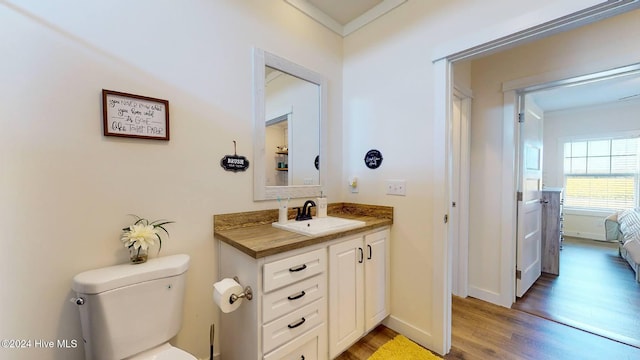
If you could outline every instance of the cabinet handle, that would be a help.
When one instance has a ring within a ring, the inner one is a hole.
[[[306,295],[305,291],[301,291],[300,293],[294,296],[287,296],[288,300],[295,300],[301,298]]]
[[[292,272],[298,272],[303,270],[307,268],[306,264],[303,264],[303,265],[296,268],[289,268],[289,271]]]
[[[367,246],[369,251],[369,255],[367,259],[370,260],[372,259],[372,246],[368,244]]]
[[[300,321],[297,323],[292,325],[292,324],[287,325],[289,329],[291,329],[301,326],[306,320],[303,316]]]
[[[363,263],[364,257],[364,253],[362,248],[361,247],[357,248],[359,249],[360,255],[360,261],[359,259],[358,263]]]

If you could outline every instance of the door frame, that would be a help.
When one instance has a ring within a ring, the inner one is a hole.
[[[620,76],[625,76],[631,74],[635,74],[640,72],[640,62],[635,63],[613,68],[598,68],[590,69],[589,73],[584,74],[584,70],[565,69],[538,75],[521,79],[517,79],[503,83],[504,102],[516,106],[520,99],[524,99],[528,94],[547,89],[569,86]],[[514,116],[511,109],[509,109],[505,106],[503,115],[505,120],[503,130],[505,133],[509,131],[511,125],[507,123],[507,119]],[[510,307],[517,299],[514,285],[514,291],[504,296],[504,302],[503,306]],[[519,127],[516,121],[514,127],[515,140],[516,162],[519,158],[518,150],[519,148],[518,137]],[[503,159],[509,151],[505,145]],[[502,237],[502,243],[504,247],[508,239]],[[512,258],[516,259],[515,246]],[[514,259],[513,268],[515,269],[516,263]],[[516,190],[517,192],[517,179],[516,181]],[[517,118],[518,109],[515,115]],[[513,282],[515,285],[515,275]],[[503,276],[509,275],[505,273]]]
[[[522,18],[520,22],[510,20],[487,29],[481,33],[466,35],[456,41],[449,41],[436,49],[433,59],[434,100],[433,119],[433,176],[432,259],[433,268],[432,279],[433,296],[431,309],[433,329],[431,346],[437,353],[446,354],[451,350],[451,303],[452,241],[447,223],[452,189],[450,173],[451,159],[449,130],[451,123],[451,99],[453,91],[452,67],[454,62],[484,55],[548,36],[552,34],[565,31],[635,9],[640,7],[639,0],[598,1],[594,0],[577,3],[557,3]],[[501,302],[507,298],[506,293],[513,294],[510,298],[515,299],[515,248],[513,242],[515,234],[513,221],[505,221],[513,217],[515,206],[515,165],[514,136],[515,90],[509,90],[504,93],[505,105],[505,113],[512,110],[503,134],[503,168],[501,176],[502,186],[507,188],[501,197],[503,226],[500,231],[501,241]]]

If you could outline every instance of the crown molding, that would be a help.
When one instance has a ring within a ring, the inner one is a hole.
[[[283,0],[291,5],[326,27],[341,36],[345,37],[390,11],[409,0],[385,0],[348,23],[343,25],[339,23],[322,11],[307,1],[305,0]]]

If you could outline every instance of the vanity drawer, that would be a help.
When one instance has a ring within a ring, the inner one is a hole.
[[[262,301],[262,305],[263,323],[267,323],[283,315],[299,308],[325,296],[326,294],[326,276],[324,273],[293,284],[264,295]]]
[[[300,336],[292,341],[275,350],[263,357],[264,360],[314,360],[323,359],[327,356],[323,347],[324,339],[323,335],[326,330],[324,324],[321,325]],[[319,355],[324,354],[323,358]]]
[[[262,336],[263,349],[263,353],[267,353],[281,345],[295,338],[320,324],[324,323],[326,316],[326,302],[323,298],[316,301],[263,326]]]
[[[265,293],[324,272],[326,268],[326,249],[319,249],[277,261],[265,264],[263,270],[263,290]]]

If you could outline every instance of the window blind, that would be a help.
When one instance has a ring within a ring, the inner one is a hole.
[[[564,150],[565,205],[569,207],[595,210],[600,209],[609,209],[613,210],[637,207],[638,201],[639,143],[638,138],[626,138],[622,139],[603,139],[565,142]]]

